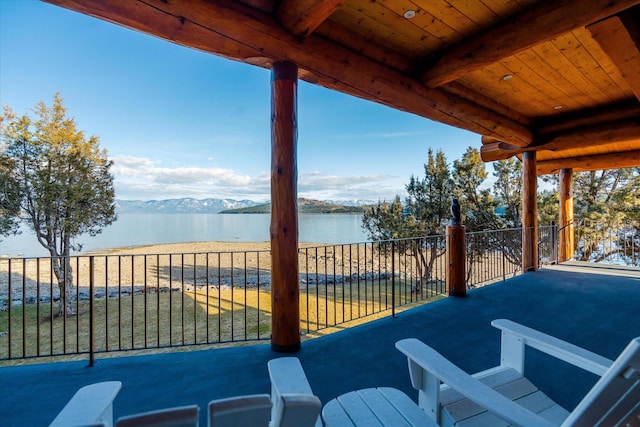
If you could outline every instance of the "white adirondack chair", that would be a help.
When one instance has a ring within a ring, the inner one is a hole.
[[[115,425],[117,427],[198,427],[199,421],[199,407],[196,405],[187,405],[189,406],[174,407],[126,416],[118,419]]]
[[[467,374],[430,347],[415,338],[404,339],[396,343],[396,347],[407,356],[412,385],[419,391],[419,406],[442,426],[456,425],[523,426],[640,426],[640,337],[633,339],[617,359],[613,361],[556,338],[508,320],[501,319],[492,321],[493,326],[502,330],[501,358],[500,366],[472,375]],[[524,375],[524,362],[525,346],[529,346],[600,376],[599,380],[572,412],[566,411],[537,389]]]
[[[294,357],[283,357],[268,361],[268,369],[272,386],[271,395],[272,408],[271,427],[322,427],[322,422],[320,418],[321,403],[318,397],[314,395],[298,358]]]
[[[267,394],[258,394],[254,395],[239,396],[215,400],[210,402],[208,406],[209,419],[209,427],[240,427],[244,426],[265,427],[269,426],[271,414],[271,397]]]
[[[107,427],[111,427],[113,423],[113,402],[121,388],[121,381],[108,381],[88,385],[79,389],[53,421],[49,427],[64,427],[72,425],[77,426],[88,426],[103,425]]]

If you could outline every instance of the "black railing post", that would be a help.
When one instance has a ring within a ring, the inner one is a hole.
[[[94,366],[95,338],[95,324],[94,301],[95,296],[94,287],[94,257],[90,255],[89,262],[89,368]]]
[[[12,298],[13,294],[12,287],[12,260],[10,257],[8,260],[8,269],[7,278],[8,282],[7,287],[8,285],[7,292],[8,290],[7,299],[7,325],[8,335],[7,344],[8,350],[7,354],[9,359],[13,358],[12,357],[12,343],[13,339],[12,328],[12,307],[13,303]],[[22,263],[26,262],[23,258]],[[53,299],[51,296],[51,302]],[[50,310],[53,312],[53,309]],[[50,323],[53,324],[53,322]]]
[[[558,265],[558,228],[554,221],[551,221],[551,236],[552,254],[551,254],[553,262]]]
[[[392,279],[392,317],[395,317],[395,293],[396,283],[395,276],[396,278],[395,269],[395,241],[392,241],[391,249],[392,261],[391,259]]]
[[[506,249],[505,236],[505,232],[501,232],[502,248],[502,252],[501,250],[502,258],[502,267],[503,281],[506,281],[506,266],[505,262],[506,258]]]

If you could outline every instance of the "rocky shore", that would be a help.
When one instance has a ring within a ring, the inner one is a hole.
[[[87,300],[90,295],[90,283],[93,279],[93,292],[96,297],[115,297],[122,295],[164,292],[212,288],[269,288],[271,263],[269,242],[250,243],[240,242],[196,242],[189,243],[154,245],[111,249],[104,251],[95,251],[72,258],[71,262],[78,298]],[[299,258],[301,287],[348,283],[389,277],[385,269],[385,260],[373,255],[371,245],[325,246],[321,244],[300,244]],[[0,309],[7,306],[11,292],[11,305],[19,305],[23,303],[48,302],[59,299],[59,291],[55,276],[51,271],[51,260],[47,258],[35,259],[0,259]]]

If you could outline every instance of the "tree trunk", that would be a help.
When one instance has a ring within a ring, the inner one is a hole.
[[[73,271],[71,265],[69,256],[61,257],[52,254],[52,265],[54,273],[57,279],[60,293],[59,308],[59,313],[66,316],[73,316],[77,315],[74,300]]]

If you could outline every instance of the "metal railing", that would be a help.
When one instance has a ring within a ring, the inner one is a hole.
[[[253,251],[168,254],[84,255],[62,260],[51,258],[0,258],[0,360],[88,354],[92,365],[94,356],[101,353],[238,342],[269,339],[271,332],[271,256],[268,250]],[[374,315],[392,315],[400,307],[446,295],[446,236],[439,236],[339,245],[304,246],[299,249],[301,334],[308,334]],[[473,288],[509,278],[521,273],[522,229],[516,229],[467,233],[467,288]],[[557,250],[557,227],[539,229],[541,249]],[[63,277],[59,281],[71,284],[71,293],[60,292],[55,270],[61,261],[69,261],[69,277]],[[61,315],[64,306],[74,315]]]
[[[541,266],[545,264],[557,264],[559,255],[559,235],[560,231],[557,224],[553,222],[547,226],[538,226],[538,255],[539,265]]]
[[[0,258],[0,360],[88,354],[92,364],[94,355],[101,353],[269,339],[271,326],[270,251],[203,253],[98,255],[69,257],[69,276],[59,280],[71,284],[71,293],[60,292],[54,267],[63,260],[52,258]],[[301,332],[306,334],[386,311],[394,315],[396,308],[444,294],[444,235],[423,238],[367,243],[299,248]],[[74,315],[60,315],[64,307]]]
[[[513,228],[502,230],[471,232],[466,234],[467,252],[467,289],[475,288],[509,278],[521,273],[522,269],[521,261],[522,245],[522,228]]]
[[[640,266],[640,220],[632,221],[610,221],[606,222],[583,220],[576,223],[575,230],[576,249],[574,259],[584,261],[635,266]]]

